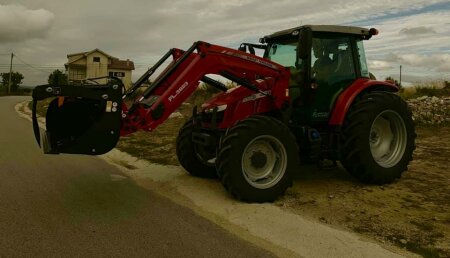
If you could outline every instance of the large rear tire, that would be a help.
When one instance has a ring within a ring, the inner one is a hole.
[[[183,126],[180,130],[176,142],[176,151],[179,162],[182,167],[190,174],[197,177],[204,178],[217,178],[217,174],[214,161],[209,161],[202,157],[197,148],[195,144],[192,140],[192,134],[194,127],[193,120],[188,120]]]
[[[294,137],[288,127],[278,120],[265,116],[253,116],[239,122],[227,131],[222,140],[216,164],[218,173],[222,183],[227,191],[237,199],[248,202],[272,202],[285,192],[287,188],[292,185],[293,175],[298,168],[299,162],[298,148]]]
[[[403,172],[407,170],[407,166],[412,159],[412,155],[415,148],[415,139],[416,135],[412,118],[412,114],[406,102],[397,95],[386,92],[372,92],[364,95],[355,101],[352,105],[346,117],[343,128],[343,136],[342,157],[341,162],[348,172],[362,182],[373,184],[383,184],[392,182],[400,177]]]

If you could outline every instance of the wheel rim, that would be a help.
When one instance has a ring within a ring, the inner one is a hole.
[[[283,177],[285,173],[287,165],[287,154],[284,145],[275,137],[268,135],[263,135],[255,138],[250,142],[249,142],[244,150],[241,163],[244,176],[247,182],[252,186],[259,189],[267,189],[277,184]]]
[[[387,168],[395,166],[402,158],[406,148],[407,138],[407,131],[403,120],[399,114],[392,110],[385,110],[376,117],[372,124],[369,136],[370,148],[372,156],[377,163],[381,166]]]

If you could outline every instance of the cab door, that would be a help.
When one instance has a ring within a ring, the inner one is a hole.
[[[334,34],[320,33],[315,33],[312,38],[309,75],[310,81],[310,96],[307,96],[308,100],[308,106],[310,122],[312,123],[328,121],[329,116],[336,98],[347,87],[353,83],[358,76],[357,61],[355,58],[355,41],[354,36],[342,34],[338,35]]]

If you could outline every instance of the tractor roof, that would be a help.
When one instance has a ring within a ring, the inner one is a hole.
[[[329,32],[336,33],[351,34],[360,35],[366,37],[366,36],[370,37],[372,35],[371,30],[365,28],[359,27],[350,26],[328,25],[302,25],[304,26],[297,27],[276,32],[270,35],[265,36],[264,38],[268,39],[273,38],[280,36],[287,35],[294,33],[296,31],[300,31],[301,29],[305,29],[307,28],[313,30],[311,31],[320,32]]]

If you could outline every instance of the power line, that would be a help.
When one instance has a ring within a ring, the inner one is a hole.
[[[49,73],[46,71],[44,71],[38,68],[34,67],[34,66],[27,63],[20,58],[16,55],[14,55],[16,58],[17,59],[24,64],[36,70],[37,71],[47,74]]]
[[[61,66],[36,66],[34,65],[31,67],[39,69],[56,68],[65,68]],[[22,64],[15,64],[16,67],[30,67],[30,66]],[[6,64],[0,64],[0,67],[7,67],[10,65]]]

